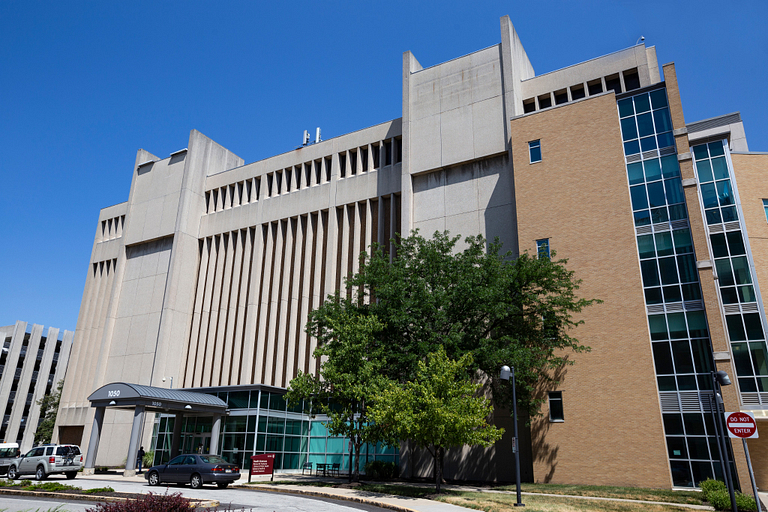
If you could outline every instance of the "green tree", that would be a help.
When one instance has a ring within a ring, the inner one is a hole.
[[[385,326],[376,336],[372,350],[385,359],[382,366],[387,377],[401,383],[415,379],[419,363],[442,346],[450,359],[459,359],[466,354],[471,354],[476,365],[486,375],[495,405],[511,406],[511,390],[498,379],[499,368],[505,364],[515,366],[518,389],[518,400],[523,409],[532,414],[537,413],[539,402],[535,398],[536,386],[553,382],[554,370],[571,362],[568,351],[582,352],[589,349],[571,335],[571,329],[582,322],[573,316],[597,301],[576,297],[580,282],[566,267],[566,261],[533,257],[525,253],[515,257],[510,253],[502,253],[498,240],[490,244],[481,236],[465,238],[462,251],[456,248],[460,238],[437,232],[428,240],[415,231],[397,244],[394,259],[375,246],[370,256],[363,253],[359,272],[347,280],[348,298],[337,306],[347,311],[376,317]]]
[[[60,402],[62,388],[64,384],[63,380],[60,380],[57,385],[56,390],[50,394],[46,395],[36,402],[40,407],[40,416],[42,419],[37,428],[34,437],[35,444],[45,444],[50,443],[53,435],[53,431],[56,420]]]
[[[483,385],[471,382],[467,375],[473,368],[473,357],[469,352],[456,361],[450,360],[441,346],[436,352],[428,355],[426,361],[418,361],[415,379],[403,385],[390,381],[369,411],[370,419],[384,428],[392,440],[405,439],[413,441],[418,447],[427,449],[433,457],[436,492],[440,494],[443,471],[443,458],[446,448],[467,445],[490,446],[501,438],[504,431],[488,423],[488,419],[493,410],[490,400],[482,396]]]
[[[372,399],[384,384],[381,366],[384,360],[379,351],[371,351],[372,341],[384,326],[372,315],[364,316],[344,307],[346,303],[337,296],[312,313],[306,330],[318,339],[318,345],[313,355],[322,361],[319,375],[300,372],[290,383],[286,399],[292,405],[303,399],[312,406],[311,412],[326,414],[330,420],[325,424],[332,435],[347,437],[352,441],[354,452],[354,480],[359,481],[360,449],[364,443],[376,443],[383,439],[382,429],[368,421],[368,409]]]

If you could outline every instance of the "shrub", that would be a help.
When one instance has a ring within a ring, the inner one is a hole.
[[[748,494],[737,492],[735,496],[736,500],[737,507],[740,512],[756,512],[758,509],[754,497]]]
[[[144,456],[142,460],[143,467],[146,468],[152,467],[154,464],[154,460],[155,452],[151,450],[150,451],[146,451]]]
[[[731,510],[731,505],[730,496],[725,485],[721,481],[719,486],[712,485],[712,489],[705,490],[702,482],[702,490],[705,494],[705,499],[717,510],[721,510],[726,511]],[[756,512],[758,509],[754,498],[750,495],[736,492],[735,497],[737,508],[739,512]]]
[[[725,491],[727,494],[727,488],[724,482],[718,480],[708,479],[700,483],[700,487],[702,491],[705,500],[712,502],[709,498],[710,493],[718,491]]]
[[[128,500],[119,502],[105,503],[101,503],[92,509],[87,509],[87,512],[189,512],[191,508],[189,500],[183,497],[180,493],[164,494],[165,495],[150,493],[135,500]]]
[[[390,480],[397,477],[399,474],[399,466],[392,462],[378,461],[370,461],[365,466],[365,474],[368,479],[377,480]]]
[[[59,491],[76,490],[81,490],[81,488],[70,485],[64,484],[57,482],[46,482],[44,483],[39,483],[23,486],[25,490],[42,491],[55,492]]]
[[[730,497],[728,491],[725,489],[719,489],[713,491],[706,495],[706,500],[717,510],[730,510],[731,506]]]
[[[113,488],[109,486],[105,487],[97,488],[94,488],[81,491],[86,494],[94,494],[104,492],[114,492]]]

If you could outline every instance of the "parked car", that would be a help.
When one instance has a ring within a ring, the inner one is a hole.
[[[19,451],[19,447],[18,443],[0,443],[0,475],[6,474],[9,467],[12,461],[17,458],[17,452]]]
[[[24,474],[34,474],[37,480],[45,480],[50,474],[64,473],[68,479],[74,479],[83,464],[83,457],[78,446],[74,445],[44,445],[33,448],[22,456],[11,461],[7,474],[8,478],[15,479]]]
[[[188,483],[195,489],[200,488],[203,484],[214,483],[220,488],[225,488],[240,477],[240,470],[237,465],[231,464],[221,457],[216,455],[183,454],[172,459],[167,463],[154,466],[147,470],[145,476],[150,486],[156,486],[162,483],[176,483],[182,485]]]

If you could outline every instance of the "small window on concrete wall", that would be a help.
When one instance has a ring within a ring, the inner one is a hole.
[[[571,97],[573,101],[580,99],[585,97],[585,90],[583,84],[578,84],[580,85],[575,85],[570,88],[571,90]]]
[[[550,94],[546,94],[538,97],[539,104],[539,108],[541,109],[548,108],[552,106],[552,101],[551,96]]]
[[[540,162],[542,159],[541,145],[540,140],[529,141],[529,144],[530,163]]]
[[[557,391],[548,393],[549,403],[549,416],[550,422],[564,422],[563,402],[562,397],[562,391]]]
[[[601,79],[591,81],[587,83],[590,96],[602,93],[603,91],[602,83]]]
[[[528,113],[533,112],[536,110],[535,98],[531,98],[524,101],[523,104],[524,109],[524,113]]]

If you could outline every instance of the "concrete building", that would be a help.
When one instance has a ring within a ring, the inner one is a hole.
[[[725,369],[736,384],[723,390],[726,410],[753,411],[762,429],[768,426],[768,372],[764,298],[757,282],[766,280],[768,188],[759,177],[768,169],[768,154],[750,152],[738,113],[686,124],[673,63],[659,67],[654,48],[642,44],[537,77],[509,18],[503,17],[500,44],[425,69],[409,51],[403,57],[403,101],[401,118],[250,164],[194,130],[186,147],[163,159],[139,149],[127,202],[101,210],[78,321],[72,371],[81,378],[66,381],[58,423],[61,435],[78,431],[88,440],[94,416],[88,396],[111,381],[181,388],[216,394],[230,406],[219,448],[225,457],[242,463],[249,453],[277,452],[279,468],[299,468],[303,460],[347,462],[343,440],[330,438],[319,423],[286,408],[280,394],[298,371],[317,371],[313,341],[302,330],[308,313],[359,267],[358,254],[369,245],[415,229],[500,238],[506,249],[546,254],[555,249],[582,281],[581,295],[604,300],[587,311],[574,336],[593,350],[575,356],[557,388],[540,390],[547,403],[530,428],[521,471],[527,479],[543,482],[690,487],[722,471],[712,421],[712,369]],[[514,477],[509,436],[488,450],[457,449],[446,460],[447,478],[508,481]],[[145,418],[142,439],[167,457],[171,431],[185,432],[182,447],[211,449],[212,420],[199,415]],[[134,423],[130,414],[108,409],[99,430],[108,440],[97,454],[98,464],[116,464],[125,459]],[[399,461],[404,470],[427,475],[431,468],[406,448],[398,454],[368,446],[369,456]],[[768,486],[768,441],[749,440],[760,486]],[[735,466],[744,488],[749,488],[743,449],[734,443]],[[497,423],[509,426],[509,416],[498,410]]]
[[[0,358],[0,405],[4,406],[4,413],[0,430],[0,442],[6,443],[17,442],[23,452],[34,446],[34,435],[42,419],[37,401],[55,391],[59,382],[65,378],[74,332],[51,327],[44,332],[44,326],[18,321],[13,325],[0,327],[0,339],[3,343]]]

